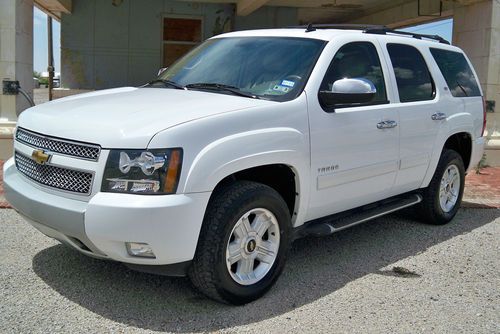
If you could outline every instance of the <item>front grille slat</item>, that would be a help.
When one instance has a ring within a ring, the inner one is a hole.
[[[17,169],[24,175],[30,179],[42,185],[61,190],[86,195],[90,194],[93,180],[93,174],[88,172],[80,171],[72,169],[63,168],[45,164],[38,164],[32,159],[17,152],[15,152],[15,161]]]
[[[82,159],[97,161],[101,150],[99,145],[83,143],[73,142],[56,138],[46,136],[31,132],[22,128],[18,128],[16,132],[16,140],[20,142],[36,148],[47,150],[51,152],[58,153]]]

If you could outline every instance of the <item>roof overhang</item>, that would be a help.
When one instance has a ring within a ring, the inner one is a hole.
[[[445,17],[450,15],[450,10],[456,7],[480,2],[486,0],[448,0],[444,1],[432,0],[196,0],[196,2],[209,3],[227,3],[234,4],[237,16],[246,16],[254,12],[263,7],[282,7],[297,8],[298,14],[298,21],[301,23],[338,23],[349,22],[360,17],[364,17],[393,8],[409,9],[414,11],[415,22],[411,21],[385,23],[391,25],[398,26],[433,20]],[[178,0],[176,1],[195,2],[192,0]],[[421,8],[425,14],[418,14]]]
[[[71,14],[72,10],[72,0],[34,0],[34,5],[45,13],[50,16],[55,20],[60,21],[63,13],[66,14]]]
[[[235,4],[237,16],[247,16],[260,8],[265,6],[286,7],[298,8],[300,12],[299,18],[301,16],[305,19],[300,21],[313,21],[317,22],[326,21],[344,21],[349,16],[364,14],[369,11],[376,11],[388,7],[393,7],[417,0],[306,0],[214,0],[196,0],[196,2],[213,3],[230,3]],[[479,0],[451,0],[454,1],[481,1]],[[179,0],[177,1],[194,2],[191,0]],[[438,1],[436,0],[424,0],[427,1]]]

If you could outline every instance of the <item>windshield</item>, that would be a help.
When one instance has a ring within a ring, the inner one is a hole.
[[[300,38],[266,37],[233,37],[207,40],[178,61],[160,75],[159,79],[172,82],[193,89],[201,89],[213,92],[214,84],[222,85],[236,89],[251,96],[277,101],[287,101],[296,98],[302,91],[313,67],[321,52],[326,42],[320,40]],[[218,86],[218,93],[227,93],[222,86]]]

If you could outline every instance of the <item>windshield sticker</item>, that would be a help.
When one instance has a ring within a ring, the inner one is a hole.
[[[290,88],[282,85],[280,83],[279,85],[275,85],[273,88],[274,91],[280,91],[278,92],[288,93],[290,90]]]
[[[295,82],[287,80],[283,80],[281,83],[282,86],[284,86],[288,87],[293,88],[295,84]]]

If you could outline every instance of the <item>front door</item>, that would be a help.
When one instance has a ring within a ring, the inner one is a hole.
[[[338,48],[323,80],[320,90],[331,90],[334,81],[345,78],[361,78],[370,80],[376,87],[377,93],[370,103],[343,105],[333,110],[325,110],[320,106],[317,96],[309,97],[310,132],[311,138],[311,194],[307,220],[310,220],[370,203],[387,197],[393,185],[398,168],[399,134],[397,110],[389,102],[384,74],[387,70],[386,64],[380,62],[378,42],[368,40],[346,43]]]

